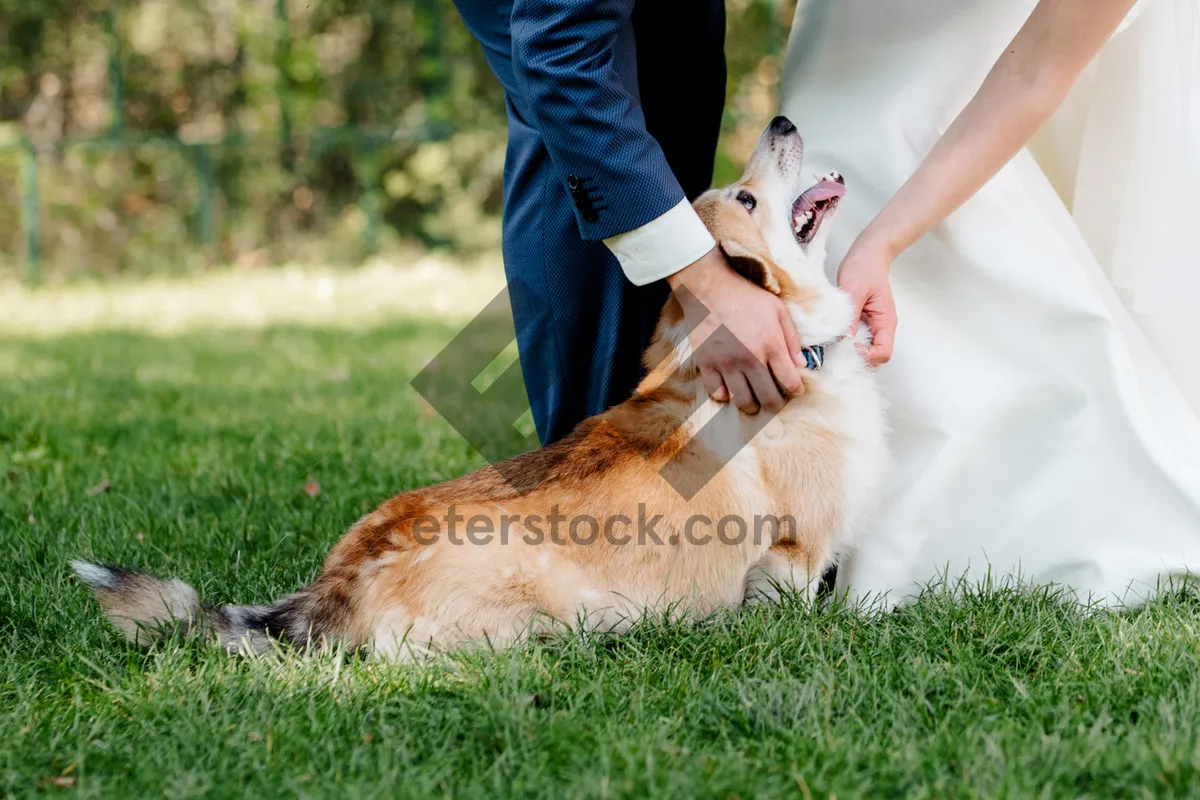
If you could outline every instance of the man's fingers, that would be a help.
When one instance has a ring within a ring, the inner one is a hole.
[[[702,366],[701,371],[702,378],[706,389],[713,400],[719,402],[724,402],[729,399],[729,395],[723,380],[719,371],[715,369]]]
[[[785,359],[782,357],[769,363],[776,382],[786,399],[800,397],[805,393],[806,389],[801,371],[795,365],[793,359],[789,357]]]
[[[736,407],[743,412],[749,414],[754,414],[758,412],[759,406],[743,374],[736,371],[727,371],[722,373],[723,381],[729,392]]]
[[[785,304],[780,303],[778,317],[785,341],[787,352],[794,363],[804,363],[804,358],[801,352],[802,344],[793,319]],[[786,386],[783,387],[788,390]]]
[[[801,372],[796,363],[795,354],[799,354],[799,347],[794,351],[790,350],[786,353],[776,353],[769,358],[768,365],[778,387],[785,396],[797,396],[804,393],[804,386]],[[803,360],[803,355],[798,356]]]
[[[780,323],[784,334],[786,352],[782,355],[776,352],[768,354],[768,365],[780,390],[788,397],[797,396],[804,393],[804,386],[798,364],[807,363],[802,353],[802,342],[796,328],[795,323],[786,305],[780,303]]]
[[[784,405],[784,400],[772,374],[766,365],[760,363],[745,374],[748,379],[759,405],[766,410],[775,414],[781,411]]]

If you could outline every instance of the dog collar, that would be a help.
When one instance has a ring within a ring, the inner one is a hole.
[[[825,346],[819,344],[803,348],[801,352],[805,359],[807,369],[816,371],[823,365]]]
[[[801,353],[805,359],[807,369],[815,371],[820,369],[824,364],[826,348],[830,347],[847,337],[844,335],[824,343],[802,348]]]

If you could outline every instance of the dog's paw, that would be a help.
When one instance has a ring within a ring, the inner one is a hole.
[[[764,581],[756,581],[747,585],[744,593],[743,604],[749,606],[765,604],[770,605],[779,605],[782,595],[778,585]]]

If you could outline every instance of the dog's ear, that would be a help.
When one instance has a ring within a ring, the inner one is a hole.
[[[776,295],[780,295],[782,291],[776,275],[777,267],[769,257],[743,245],[735,239],[721,239],[719,246],[732,268],[748,280]]]

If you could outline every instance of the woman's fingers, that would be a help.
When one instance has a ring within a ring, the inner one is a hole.
[[[867,297],[867,293],[863,291],[856,291],[851,292],[851,298],[854,307],[854,311],[849,331],[849,335],[853,338],[856,334],[864,314],[864,308]]]
[[[895,326],[893,324],[890,328],[880,327],[874,331],[872,345],[868,348],[866,356],[868,362],[874,366],[879,366],[888,362],[892,356]]]
[[[864,307],[864,314],[872,334],[872,343],[867,352],[867,360],[874,366],[879,366],[889,361],[893,351],[895,330],[897,326],[897,318],[893,299],[889,293],[880,292],[872,295]]]

